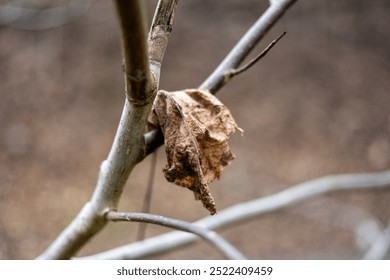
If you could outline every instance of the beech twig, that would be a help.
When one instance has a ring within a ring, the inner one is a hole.
[[[218,249],[226,258],[231,259],[246,259],[245,256],[232,245],[216,233],[211,230],[202,227],[188,222],[163,216],[144,213],[135,213],[115,212],[111,211],[106,214],[107,220],[115,222],[122,221],[134,222],[149,223],[163,226],[195,234],[196,235],[207,241]]]
[[[390,186],[390,171],[385,171],[376,173],[348,174],[328,176],[308,181],[291,187],[278,193],[265,197],[238,204],[219,212],[218,216],[211,216],[198,220],[195,224],[212,230],[233,225],[239,223],[297,204],[305,200],[333,191],[367,189],[376,189]],[[85,257],[89,259],[136,259],[162,253],[180,247],[187,245],[195,241],[197,237],[181,232],[175,231],[144,240],[142,243],[137,242],[116,248],[94,255]]]

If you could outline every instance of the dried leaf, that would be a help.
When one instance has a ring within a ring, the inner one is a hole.
[[[204,206],[212,214],[216,214],[216,206],[207,184],[220,177],[223,168],[231,162],[234,158],[228,144],[229,135],[237,129],[242,131],[237,125],[230,112],[217,98],[207,91],[196,89],[189,89],[175,92],[159,91],[155,100],[152,113],[149,118],[149,124],[155,127],[160,127],[164,135],[167,160],[167,164],[163,171],[167,180],[194,192],[195,198],[201,200]]]

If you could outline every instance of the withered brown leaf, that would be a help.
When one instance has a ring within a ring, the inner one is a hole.
[[[212,181],[219,178],[224,167],[235,158],[228,145],[229,135],[237,130],[243,131],[237,125],[230,112],[219,100],[208,91],[196,89],[187,89],[182,91],[170,92],[160,90],[155,100],[152,112],[149,118],[149,125],[156,127],[160,127],[164,135],[164,141],[167,158],[167,164],[163,171],[165,176],[168,181],[189,189],[194,193],[196,199],[201,201],[211,214],[215,214],[217,210],[214,199],[211,194],[208,185]]]

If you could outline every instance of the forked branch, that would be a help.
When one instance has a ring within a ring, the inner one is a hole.
[[[124,186],[134,166],[144,158],[152,149],[160,145],[161,134],[152,132],[145,138],[143,134],[158,87],[161,64],[167,44],[177,0],[160,0],[154,18],[147,42],[143,12],[143,1],[139,0],[126,1],[120,0],[115,0],[121,29],[126,89],[126,99],[119,126],[112,146],[107,158],[101,165],[99,176],[94,193],[91,199],[72,222],[39,258],[44,259],[66,259],[75,255],[87,241],[104,227],[107,222],[105,218],[105,213],[116,210]],[[241,40],[208,79],[202,84],[201,88],[207,89],[214,93],[223,85],[224,74],[228,71],[237,68],[247,55],[270,28],[296,0],[280,0],[271,6]]]
[[[218,216],[210,216],[199,220],[194,224],[214,230],[238,224],[271,212],[277,211],[315,197],[321,195],[334,191],[368,189],[372,190],[382,188],[390,187],[390,171],[386,171],[375,173],[349,174],[327,176],[312,180],[290,187],[283,191],[271,195],[235,205],[219,212]],[[182,232],[175,231],[147,239],[141,243],[137,242],[109,250],[86,258],[91,259],[134,259],[143,258],[168,251],[169,250],[187,245],[196,241],[196,237]],[[384,240],[388,241],[388,231]],[[382,238],[379,242],[383,244]]]

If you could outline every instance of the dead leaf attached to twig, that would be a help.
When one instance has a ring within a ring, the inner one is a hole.
[[[183,91],[169,92],[160,90],[155,100],[152,113],[149,118],[149,124],[154,127],[160,127],[164,135],[167,160],[167,164],[163,171],[167,180],[194,192],[195,198],[201,200],[204,206],[213,214],[217,213],[214,199],[211,194],[208,185],[212,181],[219,178],[224,167],[230,163],[234,158],[228,144],[229,135],[237,129],[243,132],[237,125],[230,112],[217,98],[207,91],[196,89],[188,89]]]

